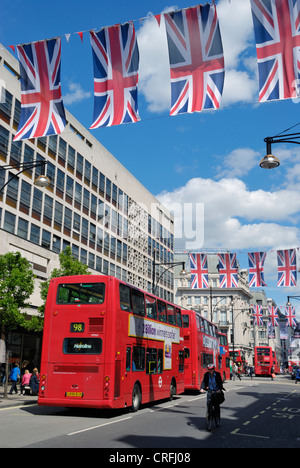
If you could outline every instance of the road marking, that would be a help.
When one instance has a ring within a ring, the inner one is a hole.
[[[231,432],[231,434],[241,436],[250,437],[266,439],[268,439],[271,437],[257,435],[253,434],[244,434],[239,432],[240,429],[239,428],[235,429],[235,430]]]
[[[94,426],[81,430],[77,431],[67,434],[69,436],[75,435],[80,433],[92,430],[109,425],[125,421],[133,418],[131,416],[126,418],[115,420],[117,421],[112,421],[107,423],[99,424],[101,425]]]

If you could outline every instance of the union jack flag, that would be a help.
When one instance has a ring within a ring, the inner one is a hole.
[[[218,254],[219,260],[220,285],[220,287],[230,288],[231,287],[238,287],[238,271],[236,257],[236,253],[232,254],[233,253],[227,254]]]
[[[277,326],[278,328],[279,324],[278,309],[276,306],[268,306],[269,318],[269,324],[273,326],[273,327]]]
[[[261,326],[263,326],[263,318],[262,320],[263,315],[262,310],[262,306],[258,305],[253,305],[253,311],[254,325]]]
[[[90,31],[90,37],[93,55],[94,71],[94,110],[93,123],[91,129],[133,122],[140,120],[138,113],[138,104],[137,91],[138,77],[139,55],[138,47],[133,23],[131,22],[122,25],[117,25],[102,29],[98,32]]]
[[[286,307],[285,307],[286,325],[286,327],[290,327],[295,328],[297,327],[297,323],[296,319],[295,308],[294,306],[288,306]]]
[[[51,40],[46,40],[28,44],[18,45],[17,47],[20,66],[21,86],[21,111],[20,120],[17,132],[14,138],[15,141],[28,138],[36,138],[48,135],[56,134],[60,134],[63,130],[66,124],[65,112],[62,99],[60,77],[61,55],[61,41],[59,37]]]
[[[278,287],[285,286],[287,287],[292,286],[296,286],[297,282],[297,276],[296,253],[296,249],[290,249],[288,250],[281,250],[277,251],[278,275],[278,280],[277,285]]]
[[[259,76],[259,102],[263,101],[296,97],[295,90],[298,87],[294,85],[300,77],[300,0],[251,0],[252,12],[256,42]]]
[[[249,287],[260,287],[267,286],[264,280],[264,263],[266,256],[266,252],[256,252],[252,253],[248,253],[249,273]]]
[[[168,44],[171,81],[171,108],[170,115],[177,115],[181,113],[200,111],[204,109],[219,108],[224,84],[224,62],[223,49],[217,16],[216,5],[199,6],[164,14]]]
[[[190,254],[191,281],[191,289],[207,288],[209,287],[208,280],[208,271],[207,254]]]

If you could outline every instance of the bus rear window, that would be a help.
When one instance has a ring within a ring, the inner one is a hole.
[[[61,284],[58,286],[57,299],[57,304],[101,304],[104,302],[105,292],[105,283],[72,283],[70,284]]]
[[[102,340],[99,338],[65,338],[63,342],[63,354],[89,354],[98,355],[102,353]]]

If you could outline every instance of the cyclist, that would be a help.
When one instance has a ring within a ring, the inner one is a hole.
[[[203,392],[209,390],[216,392],[216,396],[214,404],[215,408],[215,412],[217,417],[220,417],[220,400],[218,396],[218,394],[221,398],[221,391],[224,390],[222,378],[220,373],[216,371],[215,370],[215,366],[212,364],[207,366],[208,372],[205,373],[204,376],[201,386],[201,393],[205,393]]]

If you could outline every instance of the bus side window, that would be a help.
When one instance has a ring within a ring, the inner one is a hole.
[[[146,313],[148,318],[156,320],[157,319],[156,300],[155,298],[148,296],[146,296]]]
[[[157,349],[153,348],[147,348],[146,359],[146,374],[156,374],[157,372]]]
[[[132,297],[133,313],[138,315],[143,316],[145,315],[145,303],[144,294],[136,290],[132,289]]]
[[[130,312],[131,310],[130,290],[131,289],[127,286],[122,284],[121,283],[119,288],[120,300],[120,304],[121,310],[122,310]]]
[[[162,322],[168,323],[167,322],[167,316],[166,309],[166,305],[165,303],[161,301],[157,301],[158,311],[158,319]]]
[[[175,308],[172,306],[168,304],[167,305],[167,315],[168,323],[172,325],[174,325],[176,324],[175,315]]]
[[[183,314],[182,316],[183,328],[188,328],[189,326],[189,316],[187,314]]]
[[[132,370],[135,371],[144,371],[145,369],[145,347],[135,346],[133,347],[132,360]]]
[[[126,370],[127,372],[131,370],[131,349],[132,348],[128,347],[126,349]]]
[[[180,309],[176,308],[176,320],[177,326],[181,327],[183,326],[182,322],[182,318]]]

